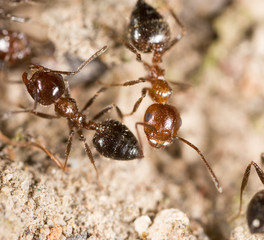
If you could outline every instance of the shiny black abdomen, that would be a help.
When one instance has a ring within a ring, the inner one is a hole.
[[[99,153],[108,158],[119,160],[131,160],[141,158],[143,157],[142,151],[136,138],[130,130],[123,124],[118,121],[114,120],[107,120],[99,124],[102,129],[96,132],[93,138],[93,144]]]

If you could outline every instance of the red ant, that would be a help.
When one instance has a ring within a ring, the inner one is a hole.
[[[65,85],[62,75],[75,75],[81,71],[86,65],[105,51],[107,47],[105,46],[80,65],[76,71],[69,72],[63,71],[52,70],[39,65],[31,65],[30,68],[34,72],[30,79],[27,78],[28,73],[24,72],[22,76],[23,81],[26,86],[28,92],[35,101],[33,109],[14,111],[0,115],[0,117],[4,118],[17,113],[31,113],[39,117],[48,119],[61,118],[66,118],[68,121],[69,131],[70,129],[65,155],[65,160],[63,170],[66,169],[68,159],[71,149],[73,136],[77,131],[80,141],[84,142],[85,150],[96,172],[98,179],[98,173],[94,162],[94,158],[83,134],[83,129],[92,130],[96,131],[96,132],[93,138],[93,144],[99,153],[107,157],[118,160],[130,160],[143,157],[142,152],[137,140],[130,130],[126,126],[119,122],[114,120],[108,120],[98,123],[91,121],[86,121],[86,116],[83,112],[89,108],[99,93],[104,91],[106,89],[100,89],[85,105],[81,111],[79,111],[75,100],[70,97],[69,89]],[[54,104],[56,116],[36,111],[36,108],[38,103],[46,106]],[[96,120],[113,107],[111,105],[98,113],[92,120]]]
[[[247,221],[249,228],[250,232],[254,234],[257,233],[264,233],[264,190],[261,190],[254,195],[248,205],[246,216],[247,216]],[[238,214],[234,216],[231,220],[231,221],[237,218],[241,214],[242,204],[242,200],[243,192],[247,184],[250,173],[251,168],[252,164],[254,166],[259,178],[264,185],[264,173],[260,167],[259,168],[258,164],[253,161],[247,166],[247,167],[243,176],[240,192],[240,201],[239,210]]]
[[[109,86],[129,86],[144,82],[148,82],[152,86],[145,88],[143,88],[141,97],[135,102],[132,112],[125,115],[131,115],[136,112],[143,99],[148,94],[155,103],[149,106],[146,111],[144,117],[144,122],[137,122],[136,125],[137,133],[138,131],[137,126],[142,124],[150,146],[157,148],[163,148],[172,143],[175,138],[187,144],[195,150],[200,155],[212,178],[218,191],[222,193],[222,189],[214,173],[200,150],[194,145],[185,139],[177,135],[177,134],[182,122],[178,110],[173,106],[168,104],[168,101],[173,92],[167,81],[165,79],[165,71],[159,65],[162,60],[162,56],[182,38],[184,34],[184,29],[183,25],[171,9],[170,12],[175,20],[181,28],[181,33],[171,40],[171,36],[168,24],[160,14],[153,7],[149,5],[143,0],[138,0],[130,18],[129,31],[131,44],[127,42],[124,42],[127,48],[136,54],[138,61],[142,62],[148,73],[146,77],[131,81],[126,82],[122,84],[114,84]],[[138,51],[145,53],[153,52],[152,64],[149,64],[141,60],[141,56]],[[179,85],[185,85],[181,83],[175,83]]]

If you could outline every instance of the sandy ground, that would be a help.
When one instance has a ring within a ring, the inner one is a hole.
[[[172,239],[209,239],[216,240],[264,239],[263,235],[250,235],[246,221],[246,206],[253,195],[263,187],[253,168],[244,196],[241,216],[231,223],[227,220],[238,211],[240,185],[246,166],[253,160],[261,166],[260,155],[264,150],[264,116],[263,111],[264,73],[263,68],[264,50],[263,46],[264,30],[264,4],[263,0],[215,1],[202,0],[172,1],[147,1],[159,9],[168,21],[174,35],[179,30],[165,7],[170,6],[177,13],[184,24],[186,31],[184,38],[164,56],[163,63],[167,79],[191,84],[191,88],[186,91],[178,91],[176,87],[170,103],[179,109],[183,123],[178,135],[187,139],[201,149],[218,177],[224,191],[220,195],[216,190],[205,167],[196,152],[188,146],[176,141],[166,149],[156,150],[149,146],[141,130],[145,159],[126,162],[113,161],[102,157],[91,146],[103,187],[99,188],[94,169],[87,158],[82,143],[75,138],[69,161],[70,169],[65,173],[42,152],[33,148],[13,148],[0,142],[0,239],[79,239],[147,239],[151,240]],[[92,62],[77,76],[70,78],[71,93],[81,108],[85,103],[100,87],[99,81],[106,84],[123,82],[144,76],[145,72],[142,66],[126,48],[116,42],[116,37],[124,36],[130,13],[136,1],[79,1],[57,1],[26,4],[17,4],[0,1],[3,7],[21,16],[31,16],[31,22],[22,24],[1,23],[7,27],[28,33],[32,38],[34,57],[9,69],[9,78],[18,80],[31,61],[58,70],[76,69],[81,62],[106,44],[109,48],[98,61]],[[30,135],[44,145],[62,161],[68,134],[67,122],[63,119],[53,120],[40,119],[25,113],[0,122],[1,130],[8,136],[19,141]],[[144,84],[133,87],[110,89],[98,97],[86,116],[91,117],[109,104],[115,103],[125,112],[129,111],[142,92]],[[28,107],[34,105],[23,85],[7,84],[1,81],[0,113],[19,108],[19,104]],[[125,124],[135,133],[135,122],[142,121],[143,114],[152,101],[147,97],[135,114],[124,119]],[[85,134],[90,145],[94,133],[90,131]],[[39,109],[53,114],[53,107]],[[114,111],[104,118],[118,118]],[[151,56],[144,54],[143,58],[148,62]]]

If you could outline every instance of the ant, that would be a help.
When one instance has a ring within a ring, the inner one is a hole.
[[[148,82],[152,86],[143,88],[141,97],[136,102],[131,113],[123,115],[128,116],[136,112],[142,101],[148,93],[150,97],[155,103],[154,103],[148,107],[145,113],[143,122],[138,122],[135,124],[140,143],[141,145],[138,129],[138,125],[142,125],[148,141],[151,146],[155,148],[163,148],[167,146],[177,139],[192,147],[201,157],[208,170],[215,185],[218,191],[222,193],[222,189],[217,178],[200,150],[194,145],[185,139],[177,135],[179,129],[182,123],[180,115],[177,109],[168,103],[168,101],[173,92],[171,87],[169,86],[169,82],[173,84],[184,85],[183,83],[175,83],[165,80],[165,71],[159,65],[162,60],[163,54],[173,47],[183,36],[185,31],[183,25],[171,9],[170,11],[173,17],[181,28],[181,33],[171,40],[171,36],[168,24],[155,8],[149,5],[143,0],[138,0],[135,7],[132,12],[129,25],[130,41],[133,43],[124,42],[125,46],[135,54],[136,54],[137,60],[142,63],[147,71],[147,76],[134,81],[130,81],[120,84],[113,84],[108,87],[119,86],[129,86],[144,82]],[[153,53],[152,64],[149,64],[141,60],[141,55],[138,51],[145,53]]]
[[[248,205],[246,216],[247,216],[247,221],[249,229],[252,234],[259,233],[264,233],[264,190],[261,190],[254,195]],[[243,192],[247,184],[248,180],[250,174],[251,166],[254,166],[259,178],[264,185],[264,173],[257,163],[253,161],[251,161],[251,162],[247,167],[244,173],[241,185],[240,194],[240,199],[239,212],[230,220],[232,221],[237,218],[241,214],[242,206],[242,200]]]
[[[39,65],[31,65],[29,69],[34,72],[30,79],[28,79],[28,73],[24,72],[22,78],[28,92],[34,100],[35,102],[33,109],[27,109],[5,113],[0,116],[0,117],[5,118],[13,114],[20,113],[31,113],[39,117],[48,119],[61,118],[66,118],[68,121],[69,131],[70,129],[65,154],[65,161],[63,167],[58,164],[64,171],[66,168],[68,159],[71,149],[73,136],[77,132],[79,136],[79,140],[84,143],[85,150],[96,172],[97,179],[100,179],[94,162],[94,158],[83,134],[83,129],[89,130],[93,130],[96,132],[93,138],[93,144],[99,153],[106,157],[118,160],[130,160],[144,157],[143,156],[142,151],[136,138],[126,126],[118,121],[114,120],[107,120],[99,123],[93,122],[107,112],[113,107],[111,105],[101,111],[90,121],[86,121],[86,116],[83,112],[90,107],[99,93],[105,90],[101,88],[85,105],[81,111],[79,111],[75,99],[70,97],[69,87],[65,85],[62,75],[75,75],[81,71],[87,64],[100,55],[108,48],[105,46],[94,54],[87,60],[82,63],[76,71],[69,72],[53,70]],[[54,104],[56,116],[36,111],[37,103],[46,106]]]

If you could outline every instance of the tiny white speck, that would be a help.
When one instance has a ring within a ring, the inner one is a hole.
[[[252,225],[255,227],[253,228],[258,228],[260,226],[260,222],[259,219],[254,219],[252,223]]]

